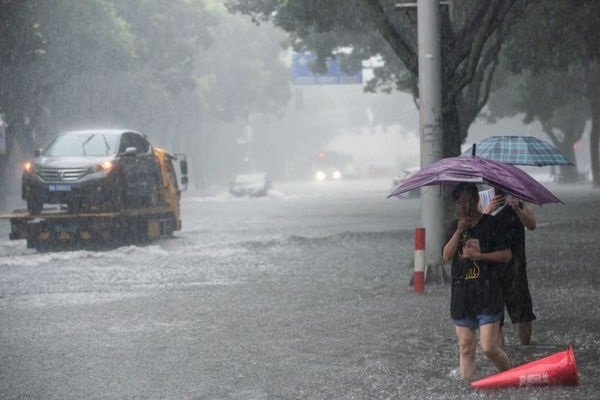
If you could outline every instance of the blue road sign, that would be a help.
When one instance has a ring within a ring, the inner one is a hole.
[[[312,72],[310,68],[311,63],[317,58],[313,53],[304,53],[300,54],[294,53],[292,62],[293,82],[296,85],[340,84],[362,84],[362,70],[354,74],[348,74],[341,69],[339,62],[336,58],[328,58],[326,62],[327,66],[327,71],[323,74],[317,74]]]

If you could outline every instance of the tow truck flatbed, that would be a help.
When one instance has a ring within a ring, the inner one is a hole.
[[[170,207],[163,207],[126,209],[119,211],[91,211],[72,214],[62,209],[45,209],[41,214],[31,214],[26,210],[16,210],[11,213],[0,214],[0,220],[23,219],[75,219],[91,217],[101,217],[105,218],[112,217],[127,216],[144,215],[166,213],[172,211]]]
[[[0,219],[8,219],[11,224],[11,231],[8,237],[12,240],[27,239],[27,247],[34,248],[40,250],[45,249],[70,248],[74,247],[81,248],[90,245],[127,244],[152,240],[165,236],[170,236],[176,230],[181,229],[181,221],[176,219],[171,208],[166,207],[140,208],[127,209],[117,212],[88,212],[72,214],[61,211],[45,211],[40,214],[32,215],[25,211],[19,210],[9,214],[0,214]]]

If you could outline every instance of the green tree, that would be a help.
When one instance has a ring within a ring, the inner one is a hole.
[[[139,100],[123,107],[118,119],[147,132],[153,141],[175,151],[185,151],[189,157],[193,183],[200,188],[235,171],[235,163],[223,161],[233,158],[228,149],[240,147],[235,143],[250,115],[278,115],[286,105],[290,95],[288,69],[280,59],[282,48],[279,42],[285,38],[274,29],[258,29],[243,17],[230,15],[220,1],[208,0],[176,1],[168,0],[156,1],[138,0],[117,5],[121,16],[127,20],[134,35],[138,56],[132,72],[119,74],[118,81],[129,85]],[[114,90],[116,100],[124,85],[119,83]]]
[[[494,83],[495,88],[488,103],[488,121],[493,122],[498,118],[513,116],[524,113],[523,121],[528,124],[538,120],[544,132],[555,146],[570,160],[576,164],[574,146],[583,136],[585,126],[590,114],[588,102],[586,101],[584,82],[581,70],[561,71],[548,71],[535,74],[527,71],[512,76],[506,69],[505,63],[501,63],[500,72],[505,72],[495,75],[498,81]],[[561,181],[570,182],[574,181],[578,178],[577,169],[570,166],[562,166],[560,172],[559,177]]]
[[[359,68],[361,61],[377,55],[383,60],[383,65],[375,70],[375,77],[367,85],[367,90],[411,90],[414,96],[418,99],[418,67],[416,10],[408,8],[396,9],[397,1],[383,0],[226,0],[230,9],[249,15],[256,22],[271,19],[290,34],[293,47],[296,51],[314,50],[321,60],[315,69],[323,68],[326,57],[334,55],[340,47],[352,48],[352,54],[344,59],[344,63],[349,70]],[[498,56],[503,42],[514,19],[518,17],[525,2],[516,0],[459,0],[451,2],[451,7],[443,7],[441,15],[442,83],[443,148],[445,156],[457,155],[470,125],[487,101],[492,77],[498,63]]]
[[[573,0],[569,1],[557,0],[531,1],[526,18],[516,26],[507,48],[506,55],[510,70],[515,73],[527,73],[526,85],[520,93],[521,97],[517,104],[519,110],[524,111],[532,118],[538,118],[555,144],[568,153],[567,147],[572,145],[582,134],[581,113],[588,113],[585,119],[591,119],[590,146],[591,167],[594,185],[600,185],[599,147],[600,143],[600,33],[596,24],[600,17],[600,3],[592,0]],[[565,140],[560,142],[554,133],[554,128],[558,128]],[[542,97],[535,98],[534,90]],[[555,99],[547,98],[554,95]]]
[[[23,85],[26,77],[22,72],[43,55],[44,40],[41,33],[39,21],[39,3],[34,1],[24,2],[13,0],[0,3],[0,112],[9,126],[7,133],[7,153],[10,153],[15,137],[12,133],[14,125],[23,118],[19,113],[25,106],[26,98],[18,88]],[[0,156],[0,171],[4,171],[7,157]],[[4,174],[0,174],[0,184],[2,186]]]
[[[12,153],[16,142],[26,153],[43,144],[49,135],[61,130],[87,126],[116,126],[137,129],[149,134],[152,141],[173,150],[189,150],[189,137],[209,135],[216,124],[245,117],[248,112],[278,113],[289,97],[288,69],[276,58],[280,49],[277,36],[261,37],[249,31],[260,32],[247,21],[246,28],[228,36],[220,31],[233,31],[240,18],[231,16],[218,0],[133,0],[125,2],[114,0],[68,0],[40,1],[4,0],[0,4],[0,109],[8,125],[8,151]],[[7,157],[0,156],[0,185],[6,189]],[[231,51],[227,54],[209,53],[211,47]],[[249,36],[257,39],[251,48],[244,47]],[[213,34],[228,44],[216,46]],[[7,190],[0,190],[0,198],[6,194]]]
[[[137,73],[157,84],[161,85],[163,89],[171,93],[176,94],[182,91],[194,89],[194,80],[195,66],[204,50],[212,44],[213,38],[210,29],[219,24],[216,16],[206,8],[204,0],[152,0],[131,0],[126,2],[112,0],[120,16],[127,22],[135,38],[135,46],[137,55],[136,64]]]
[[[201,131],[201,136],[195,139],[198,145],[187,147],[196,149],[198,159],[197,178],[207,184],[210,179],[209,174],[216,175],[220,174],[229,175],[234,174],[246,166],[223,160],[234,160],[243,158],[235,152],[241,147],[237,143],[247,128],[260,120],[277,119],[286,109],[291,95],[290,88],[290,71],[282,58],[283,49],[282,42],[287,38],[280,30],[269,25],[260,29],[243,17],[228,14],[224,8],[219,8],[219,25],[213,29],[214,43],[204,54],[197,67],[196,74],[197,89],[201,104],[203,119],[197,126]],[[266,131],[255,126],[253,144],[258,148],[265,141],[270,139],[265,137]],[[203,182],[197,182],[197,186],[201,186]],[[271,148],[271,152],[278,150]]]
[[[117,17],[111,4],[102,0],[85,0],[74,2],[66,0],[44,1],[17,1],[9,0],[0,3],[0,98],[0,109],[8,123],[7,136],[7,150],[9,155],[17,141],[26,149],[31,149],[41,136],[45,134],[42,120],[53,112],[48,106],[57,90],[76,76],[101,69],[112,69],[123,67],[131,54],[130,39],[125,24]],[[0,185],[6,188],[7,157],[0,157]],[[3,190],[0,197],[6,195]]]

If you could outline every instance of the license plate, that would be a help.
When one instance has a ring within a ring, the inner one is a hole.
[[[69,184],[50,184],[49,187],[49,191],[52,192],[60,192],[71,191],[71,185]]]

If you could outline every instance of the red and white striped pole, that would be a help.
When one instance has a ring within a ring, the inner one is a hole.
[[[425,267],[425,228],[415,228],[415,244],[414,263],[414,267],[413,284],[415,293],[424,293]]]

